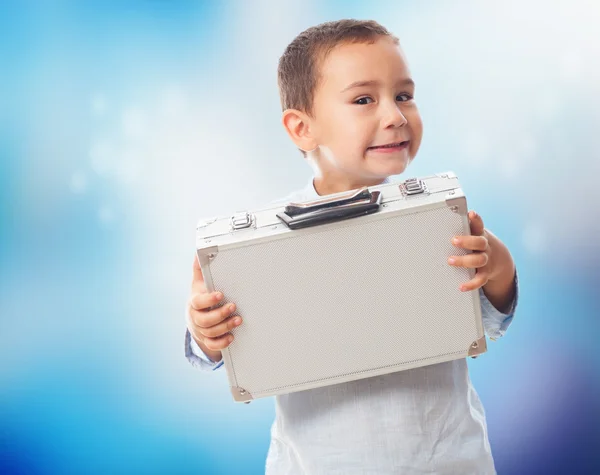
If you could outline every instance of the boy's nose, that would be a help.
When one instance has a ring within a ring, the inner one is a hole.
[[[407,119],[403,114],[398,105],[395,103],[386,108],[385,115],[383,120],[383,124],[384,128],[394,127],[394,128],[403,126],[407,123]]]

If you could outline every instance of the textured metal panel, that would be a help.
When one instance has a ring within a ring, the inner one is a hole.
[[[442,196],[439,207],[367,222],[357,219],[340,222],[337,226],[298,235],[291,233],[284,238],[255,243],[251,246],[220,249],[217,257],[209,263],[214,288],[223,292],[227,301],[234,302],[245,323],[233,331],[235,339],[224,355],[231,386],[242,388],[255,398],[305,389],[467,356],[471,345],[484,335],[472,292],[459,292],[458,286],[472,277],[474,271],[447,265],[447,257],[467,253],[451,245],[451,236],[458,234],[468,234],[466,218],[448,208]]]

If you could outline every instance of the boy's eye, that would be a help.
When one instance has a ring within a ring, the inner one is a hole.
[[[367,101],[373,101],[373,99],[367,96],[366,97],[362,97],[353,102],[356,104],[363,105],[364,105],[371,103]]]
[[[400,94],[397,96],[397,100],[402,101],[400,102],[405,102],[411,100],[413,97],[411,95],[407,94]]]

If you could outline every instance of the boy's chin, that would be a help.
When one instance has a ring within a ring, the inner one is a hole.
[[[389,161],[386,163],[371,163],[369,167],[373,173],[379,176],[383,176],[398,175],[403,173],[411,162],[411,160],[407,157],[405,160]]]

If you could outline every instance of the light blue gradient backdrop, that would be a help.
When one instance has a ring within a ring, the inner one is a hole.
[[[487,355],[469,362],[472,378],[485,406],[498,473],[600,473],[600,375],[598,279],[600,135],[599,3],[591,1],[415,2],[171,2],[155,0],[132,2],[1,2],[0,9],[0,467],[2,473],[158,473],[262,474],[274,412],[272,398],[240,406],[231,401],[224,372],[211,374],[196,371],[183,359],[184,311],[189,289],[196,219],[264,204],[304,185],[312,173],[282,129],[276,83],[276,64],[287,43],[305,27],[342,17],[375,18],[401,37],[417,85],[417,99],[426,125],[423,145],[407,176],[454,170],[460,177],[472,207],[513,252],[520,274],[522,296],[517,316],[504,339],[490,343]]]

